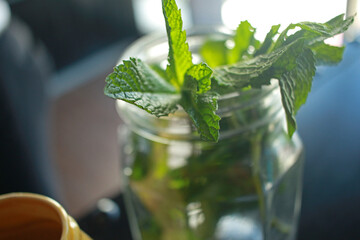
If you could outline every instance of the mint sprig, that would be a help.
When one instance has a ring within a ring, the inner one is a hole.
[[[204,63],[196,65],[192,64],[192,58],[186,38],[186,33],[182,28],[181,12],[178,8],[174,0],[162,0],[162,6],[165,20],[169,46],[168,63],[165,71],[161,70],[158,65],[151,67],[139,59],[131,58],[114,68],[114,72],[109,75],[106,80],[105,94],[110,97],[123,100],[137,106],[158,117],[167,115],[177,110],[179,105],[187,112],[194,123],[202,139],[212,141],[217,141],[219,132],[219,123],[220,117],[216,116],[217,104],[216,100],[217,94],[211,94],[206,92],[211,89],[211,80],[212,70]]]
[[[308,48],[304,48],[302,41],[299,41],[298,44],[293,45],[294,47],[284,55],[282,57],[283,61],[278,62],[288,61],[292,62],[295,66],[290,69],[283,72],[281,62],[277,67],[275,63],[274,69],[278,69],[279,73],[275,75],[278,78],[282,100],[282,103],[286,114],[288,133],[291,137],[295,131],[297,127],[295,116],[300,107],[304,104],[311,89],[312,81],[313,77],[315,74],[315,60],[313,52]]]
[[[247,51],[249,48],[249,46],[254,46],[254,48],[257,48],[259,44],[260,45],[259,41],[255,39],[254,35],[256,30],[251,25],[248,21],[242,21],[238,26],[235,32],[235,35],[233,39],[234,43],[234,47],[233,48],[229,50],[228,56],[228,60],[227,64],[232,64],[238,62],[242,60],[244,56],[249,55]]]
[[[158,117],[165,116],[177,110],[180,105],[189,114],[202,139],[216,142],[219,137],[219,124],[220,118],[216,113],[218,96],[226,92],[240,91],[245,88],[260,88],[265,85],[269,85],[272,79],[278,79],[281,94],[282,102],[286,115],[289,136],[293,134],[296,129],[296,121],[295,116],[300,107],[304,104],[311,87],[316,65],[325,64],[335,64],[341,61],[344,48],[331,46],[324,43],[325,39],[345,31],[353,21],[353,16],[344,20],[344,15],[340,15],[325,23],[304,22],[290,25],[279,34],[280,24],[272,27],[262,43],[255,38],[255,29],[246,21],[240,23],[232,40],[234,46],[229,48],[225,40],[207,41],[200,50],[205,63],[194,65],[186,38],[180,11],[177,6],[175,0],[162,0],[162,5],[165,21],[169,45],[168,64],[165,70],[157,66],[151,67],[139,59],[131,58],[114,68],[114,72],[106,78],[105,95],[131,103]],[[301,29],[293,34],[288,33],[295,28]]]
[[[210,67],[214,68],[214,67],[227,64],[228,60],[228,54],[225,42],[227,41],[223,40],[217,40],[215,41],[208,41],[204,43],[200,50],[200,53],[203,59]]]
[[[216,115],[217,105],[217,95],[213,93],[207,93],[211,86],[211,79],[212,71],[206,64],[202,63],[201,64],[195,65],[188,69],[185,75],[185,79],[184,84],[182,87],[182,93],[181,104],[185,111],[188,113],[194,124],[197,128],[201,135],[202,139],[210,141],[217,141],[219,136],[219,123],[220,117]]]
[[[168,63],[166,71],[170,82],[178,89],[180,89],[183,83],[185,73],[192,65],[192,56],[187,42],[186,41],[186,33],[183,29],[183,24],[181,16],[181,12],[178,8],[176,4],[175,0],[163,0],[162,3],[163,11],[165,20],[168,39],[169,46]]]
[[[191,53],[187,42],[186,41],[186,32],[182,29],[183,25],[181,17],[181,13],[176,4],[175,0],[163,0],[162,3],[169,45],[168,64],[166,69],[170,82],[174,85],[176,89],[180,89],[181,93],[181,99],[179,103],[188,114],[197,128],[201,138],[205,140],[217,141],[218,137],[220,116],[219,118],[215,112],[217,108],[216,98],[203,95],[206,92],[211,88],[211,78],[212,70],[205,64],[193,65]]]
[[[284,31],[280,33],[276,41],[273,40],[278,33],[279,25],[273,26],[262,44],[253,56],[248,56],[248,59],[241,61],[237,63],[218,67],[214,69],[214,79],[217,83],[218,91],[222,91],[231,89],[234,90],[249,86],[255,88],[259,88],[264,85],[268,85],[273,78],[278,79],[280,88],[283,106],[286,114],[289,135],[292,136],[296,128],[296,121],[295,116],[300,107],[305,103],[309,92],[310,92],[316,65],[325,64],[335,64],[341,61],[344,48],[326,45],[323,41],[328,38],[345,31],[353,21],[353,18],[344,19],[344,15],[340,15],[323,24],[307,22],[295,24],[290,24]],[[298,26],[301,30],[291,35],[288,35],[289,30],[293,29]],[[249,29],[250,33],[255,30]]]
[[[270,30],[267,34],[264,41],[263,42],[260,48],[258,49],[254,55],[255,56],[256,56],[267,53],[268,51],[272,46],[274,42],[273,41],[274,37],[278,34],[278,31],[280,27],[280,24],[272,26]]]
[[[134,58],[130,58],[114,68],[114,72],[107,76],[105,89],[104,91],[106,95],[112,98],[126,101],[137,106],[158,117],[165,116],[176,111],[180,96],[172,85],[162,78],[145,63],[138,59]]]

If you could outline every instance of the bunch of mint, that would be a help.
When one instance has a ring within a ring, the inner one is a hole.
[[[177,6],[175,0],[162,0],[162,7],[165,19],[169,46],[168,64],[165,70],[155,69],[139,59],[132,58],[115,67],[113,72],[106,79],[105,94],[109,97],[126,101],[135,105],[158,117],[165,116],[176,111],[181,106],[186,111],[196,127],[202,139],[216,142],[219,137],[219,125],[220,117],[216,114],[218,97],[223,93],[237,91],[244,89],[255,88],[270,84],[271,79],[277,79],[279,84],[283,106],[286,114],[288,133],[291,137],[296,129],[296,123],[295,116],[301,105],[305,103],[309,91],[310,91],[316,65],[327,64],[335,64],[341,61],[344,48],[327,45],[323,41],[345,31],[353,21],[353,16],[344,20],[344,15],[340,15],[323,24],[310,22],[303,22],[296,24],[291,24],[283,31],[279,32],[280,25],[272,26],[262,43],[254,37],[255,29],[246,21],[240,23],[233,37],[234,46],[230,48],[222,41],[210,41],[205,43],[201,50],[205,63],[193,64],[192,57],[186,38],[180,11]]]

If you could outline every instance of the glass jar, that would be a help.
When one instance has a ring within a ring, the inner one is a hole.
[[[285,114],[282,107],[279,86],[275,83],[260,90],[247,90],[221,96],[217,113],[222,118],[220,122],[220,137],[218,143],[201,141],[187,114],[180,110],[170,116],[158,118],[134,106],[122,101],[117,101],[117,109],[125,124],[120,133],[123,189],[132,232],[134,240],[289,240],[295,239],[301,197],[303,158],[302,144],[296,133],[290,140],[286,132]],[[130,56],[137,57],[151,64],[156,63],[165,66],[168,48],[166,37],[148,36],[134,43],[124,54],[123,59]],[[193,55],[193,61],[197,63],[200,59],[198,54],[200,46],[209,38],[228,39],[231,32],[220,28],[199,28],[188,33],[188,42]]]

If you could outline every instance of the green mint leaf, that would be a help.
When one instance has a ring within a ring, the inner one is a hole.
[[[344,13],[324,23],[303,22],[296,24],[291,24],[281,33],[274,46],[275,49],[298,39],[304,37],[306,45],[310,46],[319,43],[323,42],[323,41],[336,35],[342,33],[347,30],[349,26],[353,23],[355,17],[350,17],[344,20]],[[295,29],[297,27],[301,28],[301,30],[289,36],[288,35],[289,30]]]
[[[264,42],[256,52],[253,59],[245,60],[232,65],[215,68],[213,90],[220,92],[231,89],[237,89],[248,86],[258,88],[264,85],[270,84],[270,80],[274,78],[278,79],[281,93],[283,106],[285,111],[288,125],[288,132],[291,137],[296,129],[296,123],[295,116],[298,110],[305,102],[309,91],[311,90],[312,80],[315,73],[315,65],[324,64],[333,64],[337,63],[341,60],[344,48],[340,48],[326,45],[323,41],[328,38],[345,31],[353,21],[352,17],[344,20],[342,15],[340,15],[323,24],[317,23],[304,22],[290,25],[282,32],[274,44],[273,40],[278,30],[278,26],[273,26],[271,30],[266,37]],[[288,37],[289,30],[299,26],[300,30]]]
[[[292,46],[277,64],[275,64],[273,72],[279,72],[276,74],[279,81],[282,103],[285,111],[287,122],[288,133],[291,137],[295,131],[297,127],[295,116],[300,107],[305,103],[309,92],[310,92],[312,83],[313,76],[315,75],[315,60],[313,52],[308,48],[303,48],[303,42],[298,40],[297,44],[293,44]],[[284,72],[281,66],[282,60],[293,62],[297,65],[291,69]]]
[[[231,88],[236,89],[242,88],[248,86],[255,88],[260,88],[261,86],[270,84],[270,80],[274,78],[278,79],[282,98],[282,102],[284,107],[288,124],[288,129],[289,135],[292,135],[296,128],[295,114],[302,104],[304,104],[309,91],[310,91],[312,79],[315,73],[315,59],[312,51],[305,47],[304,39],[299,39],[268,54],[260,55],[252,59],[244,61],[228,66],[223,66],[214,69],[214,78],[218,84],[211,88],[218,91],[223,88],[227,89]]]
[[[176,92],[175,88],[162,78],[145,63],[138,59],[130,58],[130,60],[126,60],[121,64],[115,67],[113,73],[109,74],[106,79],[106,85],[104,91],[105,95],[115,99],[119,99],[133,104],[158,117],[167,115],[177,110],[177,105],[180,99],[180,95]]]
[[[315,55],[317,65],[333,65],[339,63],[342,59],[343,53],[345,48],[341,47],[331,46],[324,43],[316,43],[311,46],[311,49]]]
[[[182,89],[183,90],[187,90],[192,91],[196,90],[197,93],[200,94],[207,92],[211,87],[211,76],[213,72],[205,63],[202,63],[194,65],[186,72],[184,85]]]
[[[273,39],[278,33],[279,27],[280,29],[280,23],[279,25],[275,25],[271,27],[271,29],[267,34],[264,41],[261,45],[259,49],[255,52],[254,56],[256,56],[267,53],[268,51],[274,43]]]
[[[228,89],[230,91],[238,89],[239,90],[249,85],[252,78],[258,77],[260,75],[272,65],[274,56],[260,56],[260,57],[240,62],[232,65],[222,66],[215,68],[213,73],[214,85],[212,85],[212,90],[219,92],[224,92]]]
[[[217,109],[217,94],[206,93],[210,88],[212,71],[206,64],[202,63],[192,67],[186,72],[184,84],[182,88],[182,97],[180,103],[183,108],[189,115],[197,129],[200,134],[200,137],[204,140],[217,142],[219,135],[219,125],[220,117],[215,113]]]
[[[239,24],[239,25],[236,30],[236,31],[235,35],[233,39],[234,43],[234,47],[229,51],[228,56],[228,64],[232,64],[237,62],[241,60],[244,55],[246,55],[247,51],[249,48],[249,46],[253,45],[258,46],[258,41],[254,38],[255,28],[252,27],[248,21],[244,21]]]
[[[308,32],[304,34],[307,40],[307,45],[312,45],[317,43],[322,42],[328,38],[330,38],[347,30],[349,26],[353,23],[354,19],[354,17],[350,17],[344,20],[344,14],[342,14],[334,18],[323,24],[319,23],[303,22],[296,25]]]
[[[260,87],[263,85],[270,84],[270,80],[273,78],[278,79],[281,95],[282,103],[285,111],[287,122],[288,134],[292,136],[297,126],[295,116],[298,110],[305,102],[308,94],[311,89],[312,81],[315,71],[315,60],[313,52],[305,46],[305,42],[303,38],[286,45],[270,54],[271,55],[277,53],[273,60],[272,66],[262,73],[260,76],[253,79],[250,84],[253,87]]]
[[[225,89],[234,90],[236,89],[239,90],[250,85],[257,88],[261,87],[262,85],[266,85],[270,84],[270,80],[275,77],[273,71],[273,67],[279,60],[291,47],[295,43],[284,46],[270,53],[257,56],[257,57],[239,62],[231,65],[223,66],[218,67],[214,69],[213,77],[214,83],[212,86],[212,90],[223,92]],[[290,69],[295,66],[295,61],[291,66],[290,63],[285,60],[279,64],[286,72],[286,69]]]
[[[349,26],[355,18],[351,17],[344,20],[344,15],[340,15],[323,24],[318,23],[304,22],[296,24],[292,24],[281,33],[274,47],[280,47],[287,44],[303,39],[304,46],[297,49],[299,54],[292,53],[283,59],[282,63],[279,62],[278,69],[282,69],[286,64],[287,61],[290,67],[295,55],[296,57],[296,67],[290,71],[286,71],[278,77],[282,97],[282,101],[287,118],[288,132],[291,137],[296,129],[295,115],[301,105],[305,103],[308,93],[311,89],[312,79],[315,73],[315,65],[326,64],[334,64],[339,62],[342,58],[343,48],[334,47],[326,45],[323,41],[327,39],[343,32],[348,29]],[[292,35],[287,36],[287,32],[296,27],[300,27],[301,30]]]
[[[251,56],[255,50],[259,49],[260,43],[254,36],[255,30],[248,21],[244,21],[240,23],[235,32],[235,36],[231,40],[234,46],[229,49],[226,45],[227,40],[209,40],[204,43],[200,50],[200,53],[204,61],[211,67],[217,67],[222,65],[231,64],[238,62],[243,58]]]
[[[200,50],[200,53],[203,59],[209,66],[213,68],[219,66],[227,64],[227,53],[228,49],[226,48],[225,41],[221,40],[217,40],[213,41],[211,40],[207,40],[202,46]]]
[[[191,92],[185,91],[182,95],[181,104],[184,109],[189,115],[198,130],[198,131],[202,140],[217,142],[219,137],[219,125],[220,117],[215,113],[217,109],[217,95],[207,94],[198,95]]]
[[[165,20],[168,39],[169,47],[168,61],[169,63],[166,70],[170,78],[170,82],[178,89],[180,89],[182,85],[184,80],[184,76],[186,72],[192,65],[192,58],[190,50],[189,52],[189,47],[186,41],[186,33],[183,29],[183,23],[181,17],[181,12],[178,8],[176,4],[175,0],[162,0],[162,4],[163,12]]]

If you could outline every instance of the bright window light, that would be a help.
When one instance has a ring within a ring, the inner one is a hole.
[[[222,20],[224,25],[230,28],[235,29],[240,22],[241,21],[247,20],[251,23],[253,27],[257,28],[257,38],[263,39],[271,26],[280,23],[284,27],[291,23],[306,21],[324,22],[334,17],[335,16],[346,12],[346,0],[303,0],[299,1],[287,0],[254,0],[250,1],[246,0],[224,0],[221,11]]]
[[[165,24],[162,9],[161,0],[132,0],[134,12],[135,22],[138,29],[141,33],[145,34],[157,31],[161,32],[165,32]],[[189,0],[182,0],[178,1],[178,5],[181,10],[182,16],[184,23],[184,27],[188,27],[192,25],[191,18],[191,13],[189,4]]]

